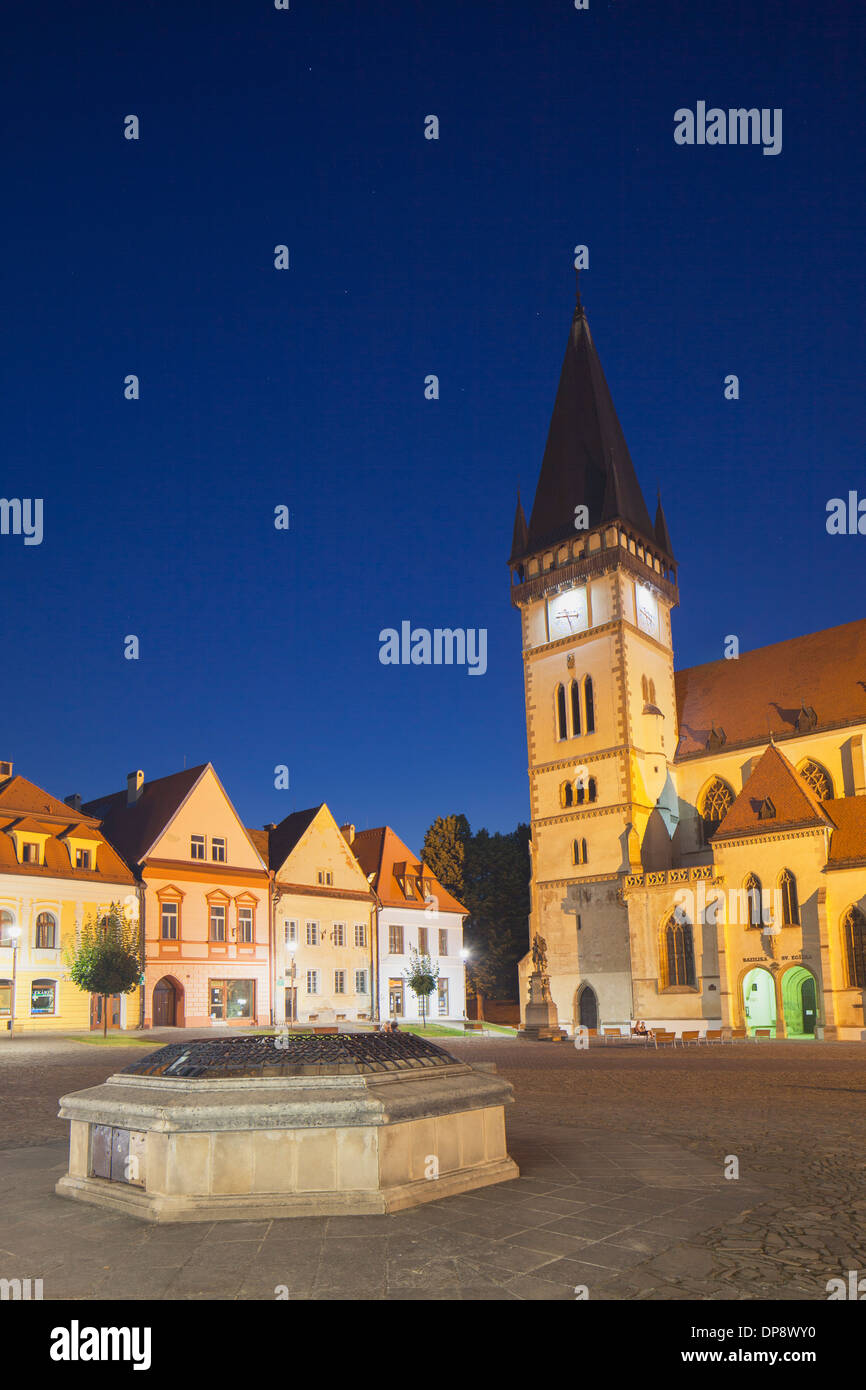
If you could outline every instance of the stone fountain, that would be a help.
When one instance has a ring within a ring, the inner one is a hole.
[[[335,1035],[206,1039],[168,1044],[108,1078],[103,1085],[62,1097],[59,1114],[70,1121],[69,1171],[56,1185],[57,1194],[158,1222],[203,1221],[390,1212],[519,1176],[506,1148],[504,1109],[513,1100],[512,1087],[489,1068],[467,1065],[415,1034],[345,1034]]]

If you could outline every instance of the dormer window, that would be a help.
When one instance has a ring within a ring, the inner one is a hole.
[[[86,849],[76,849],[75,854],[75,868],[87,871],[91,871],[91,851]]]
[[[22,863],[40,864],[40,845],[36,842],[24,842],[22,845]]]
[[[726,744],[726,735],[724,729],[717,728],[713,725],[706,741],[706,746],[707,750],[717,750]]]
[[[412,880],[407,877],[404,882],[404,892],[406,897],[409,898],[414,899],[416,895],[413,885]]]
[[[766,797],[761,803],[758,810],[758,816],[760,820],[768,820],[776,818],[776,809],[770,797]]]
[[[799,712],[797,719],[797,728],[799,733],[805,733],[814,729],[817,725],[817,714],[813,707],[807,707],[803,703]]]

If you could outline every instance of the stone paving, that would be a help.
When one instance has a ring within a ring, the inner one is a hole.
[[[773,1043],[659,1052],[629,1044],[595,1047],[582,1053],[567,1045],[468,1039],[443,1044],[466,1060],[491,1061],[515,1085],[516,1103],[508,1113],[509,1149],[522,1171],[518,1180],[387,1216],[319,1218],[156,1227],[54,1197],[53,1184],[65,1169],[64,1123],[56,1119],[56,1099],[63,1091],[96,1084],[142,1051],[20,1039],[0,1049],[0,1180],[3,1194],[0,1227],[0,1277],[43,1278],[45,1299],[274,1299],[280,1286],[297,1299],[572,1300],[583,1286],[592,1300],[749,1299],[825,1300],[827,1280],[850,1270],[866,1271],[866,1211],[860,1159],[866,1114],[866,1051],[858,1044]],[[723,1176],[729,1155],[739,1161],[739,1180]]]

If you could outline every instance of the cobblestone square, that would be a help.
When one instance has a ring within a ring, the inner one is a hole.
[[[772,1042],[658,1051],[627,1043],[578,1051],[570,1045],[474,1039],[448,1042],[448,1051],[469,1061],[493,1062],[516,1091],[508,1117],[509,1150],[521,1169],[520,1179],[391,1215],[155,1226],[57,1198],[52,1188],[66,1166],[66,1125],[56,1117],[58,1096],[99,1083],[141,1054],[141,1048],[102,1048],[51,1039],[17,1038],[0,1046],[0,1163],[3,1197],[0,1277],[43,1278],[45,1299],[275,1299],[278,1289],[296,1299],[573,1300],[582,1288],[592,1300],[739,1299],[827,1300],[827,1280],[866,1268],[866,1211],[861,1154],[866,1115],[866,1054],[860,1044]],[[736,1158],[739,1178],[725,1177]]]

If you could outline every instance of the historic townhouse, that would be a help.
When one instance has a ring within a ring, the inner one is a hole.
[[[373,1017],[374,931],[374,896],[350,848],[353,826],[339,828],[325,803],[287,816],[281,823],[248,833],[273,876],[274,927],[272,968],[274,973],[274,1017],[277,1024],[297,1022],[327,1025],[346,1020],[369,1020]]]
[[[407,984],[404,972],[411,966],[411,949],[430,956],[439,968],[438,989],[428,1002],[429,1016],[456,1019],[465,1018],[465,969],[462,955],[464,919],[468,910],[441,885],[428,866],[421,862],[388,826],[354,833],[352,848],[365,875],[375,891],[378,909],[378,950],[377,988],[380,1017],[415,1020],[421,1017],[420,1001]]]
[[[68,977],[65,955],[74,945],[76,928],[108,911],[117,902],[132,921],[138,919],[138,898],[134,876],[102,834],[98,820],[80,811],[80,797],[64,803],[12,771],[11,762],[0,764],[0,1026],[9,1025],[14,1004],[15,1027],[39,1031],[78,1030],[102,1024],[102,1000],[81,992]],[[109,1023],[115,1027],[138,1027],[140,1002],[138,990],[109,1000]]]
[[[139,876],[143,887],[145,956],[145,1026],[184,1026],[268,1024],[271,1017],[269,953],[270,919],[270,877],[267,865],[240,820],[210,763],[146,783],[140,770],[130,774],[126,790],[89,802],[85,809],[102,820],[106,835],[130,868]]]
[[[518,501],[511,554],[512,602],[520,612],[525,683],[533,863],[530,933],[546,940],[551,991],[562,1023],[592,1027],[635,1019],[676,1029],[728,1025],[780,1035],[860,1038],[866,991],[866,620],[675,672],[670,612],[678,603],[677,567],[661,503],[651,521],[578,295],[530,522]],[[531,964],[521,964],[522,998]]]

